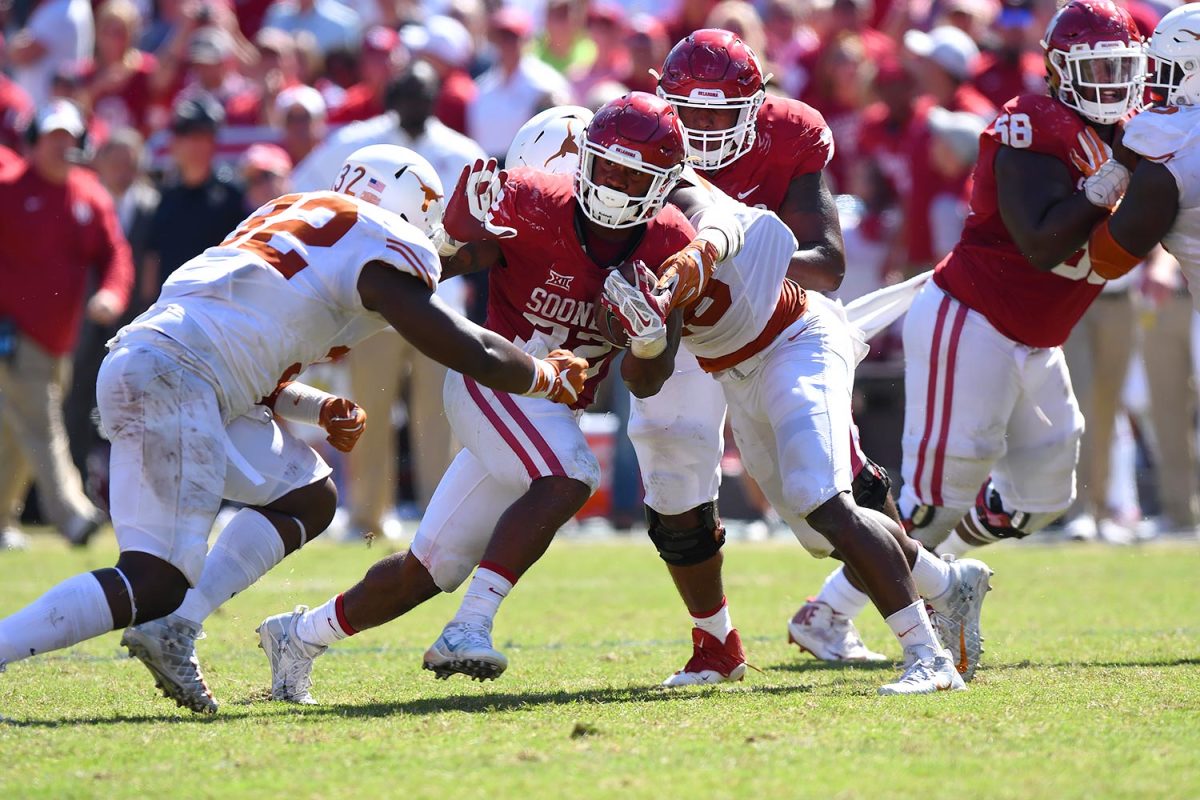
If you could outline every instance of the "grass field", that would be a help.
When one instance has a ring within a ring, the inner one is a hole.
[[[290,560],[211,619],[198,653],[223,707],[215,718],[197,717],[158,696],[141,664],[122,658],[116,634],[8,668],[0,685],[0,797],[174,797],[633,798],[1019,798],[1200,797],[1200,546],[1181,542],[1121,550],[1099,546],[995,548],[986,554],[997,575],[984,615],[988,653],[970,692],[919,698],[879,698],[874,691],[895,668],[827,668],[786,645],[783,622],[805,595],[817,589],[831,563],[811,560],[793,543],[732,544],[727,550],[727,585],[735,618],[757,671],[736,686],[667,692],[655,685],[689,655],[687,620],[648,542],[559,542],[504,605],[496,641],[510,656],[511,668],[497,683],[439,682],[420,668],[421,655],[456,607],[456,597],[441,597],[393,625],[358,636],[317,661],[317,707],[301,708],[262,701],[269,674],[253,630],[263,617],[301,603],[315,604],[352,583],[383,550],[316,545]],[[0,614],[10,612],[69,574],[113,563],[112,539],[79,554],[44,539],[32,552],[0,554]],[[860,623],[868,643],[898,657],[900,649],[873,612]]]

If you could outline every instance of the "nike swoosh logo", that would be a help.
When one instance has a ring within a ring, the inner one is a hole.
[[[495,589],[493,587],[489,586],[490,587],[487,587],[489,591],[503,598],[503,597],[507,596],[499,592]]]
[[[749,189],[744,192],[740,192],[736,194],[736,198],[740,201],[743,200],[753,192],[759,188],[760,184],[756,184],[756,185]]]

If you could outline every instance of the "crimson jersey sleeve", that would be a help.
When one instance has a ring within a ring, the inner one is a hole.
[[[1028,150],[1052,156],[1071,166],[1071,153],[1080,149],[1079,136],[1085,126],[1082,120],[1063,104],[1047,96],[1035,95],[1020,95],[1007,102],[996,117],[983,133],[983,137],[992,139],[999,144],[1021,150]]]
[[[833,158],[835,149],[832,133],[820,112],[800,101],[786,101],[785,109],[780,116],[780,121],[771,127],[771,133],[780,137],[779,152],[789,153],[794,160],[791,171],[792,178],[823,170]]]

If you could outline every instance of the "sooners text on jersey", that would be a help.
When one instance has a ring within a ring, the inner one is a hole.
[[[968,307],[984,315],[1001,334],[1033,348],[1062,345],[1070,331],[1102,288],[1104,280],[1092,272],[1086,249],[1079,251],[1049,272],[1036,269],[1016,246],[999,213],[994,162],[1001,145],[1050,155],[1065,163],[1077,187],[1085,177],[1071,162],[1072,151],[1084,155],[1079,139],[1086,123],[1063,104],[1047,96],[1021,95],[1009,101],[982,135],[968,217],[960,241],[935,269],[934,280],[939,286]]]
[[[719,171],[703,173],[705,177],[726,193],[740,202],[778,212],[792,180],[802,175],[821,171],[835,154],[832,134],[819,112],[800,101],[768,96],[758,111],[756,119],[756,136],[750,151]]]
[[[594,322],[595,304],[609,270],[618,264],[598,265],[583,249],[575,224],[576,205],[571,176],[549,174],[528,168],[511,169],[491,212],[496,225],[515,227],[517,236],[498,241],[507,265],[490,271],[487,327],[520,345],[540,339],[548,349],[566,347],[590,362],[589,378],[574,408],[585,408],[592,402],[597,384],[605,375],[615,350],[599,333]],[[692,239],[694,232],[680,211],[668,204],[647,226],[628,260],[642,260],[653,270]]]

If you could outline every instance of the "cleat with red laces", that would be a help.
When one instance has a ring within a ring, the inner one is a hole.
[[[741,681],[745,674],[747,667],[745,652],[736,629],[731,631],[723,644],[712,634],[699,628],[692,628],[693,655],[684,668],[666,679],[662,685],[668,687],[712,684]]]

